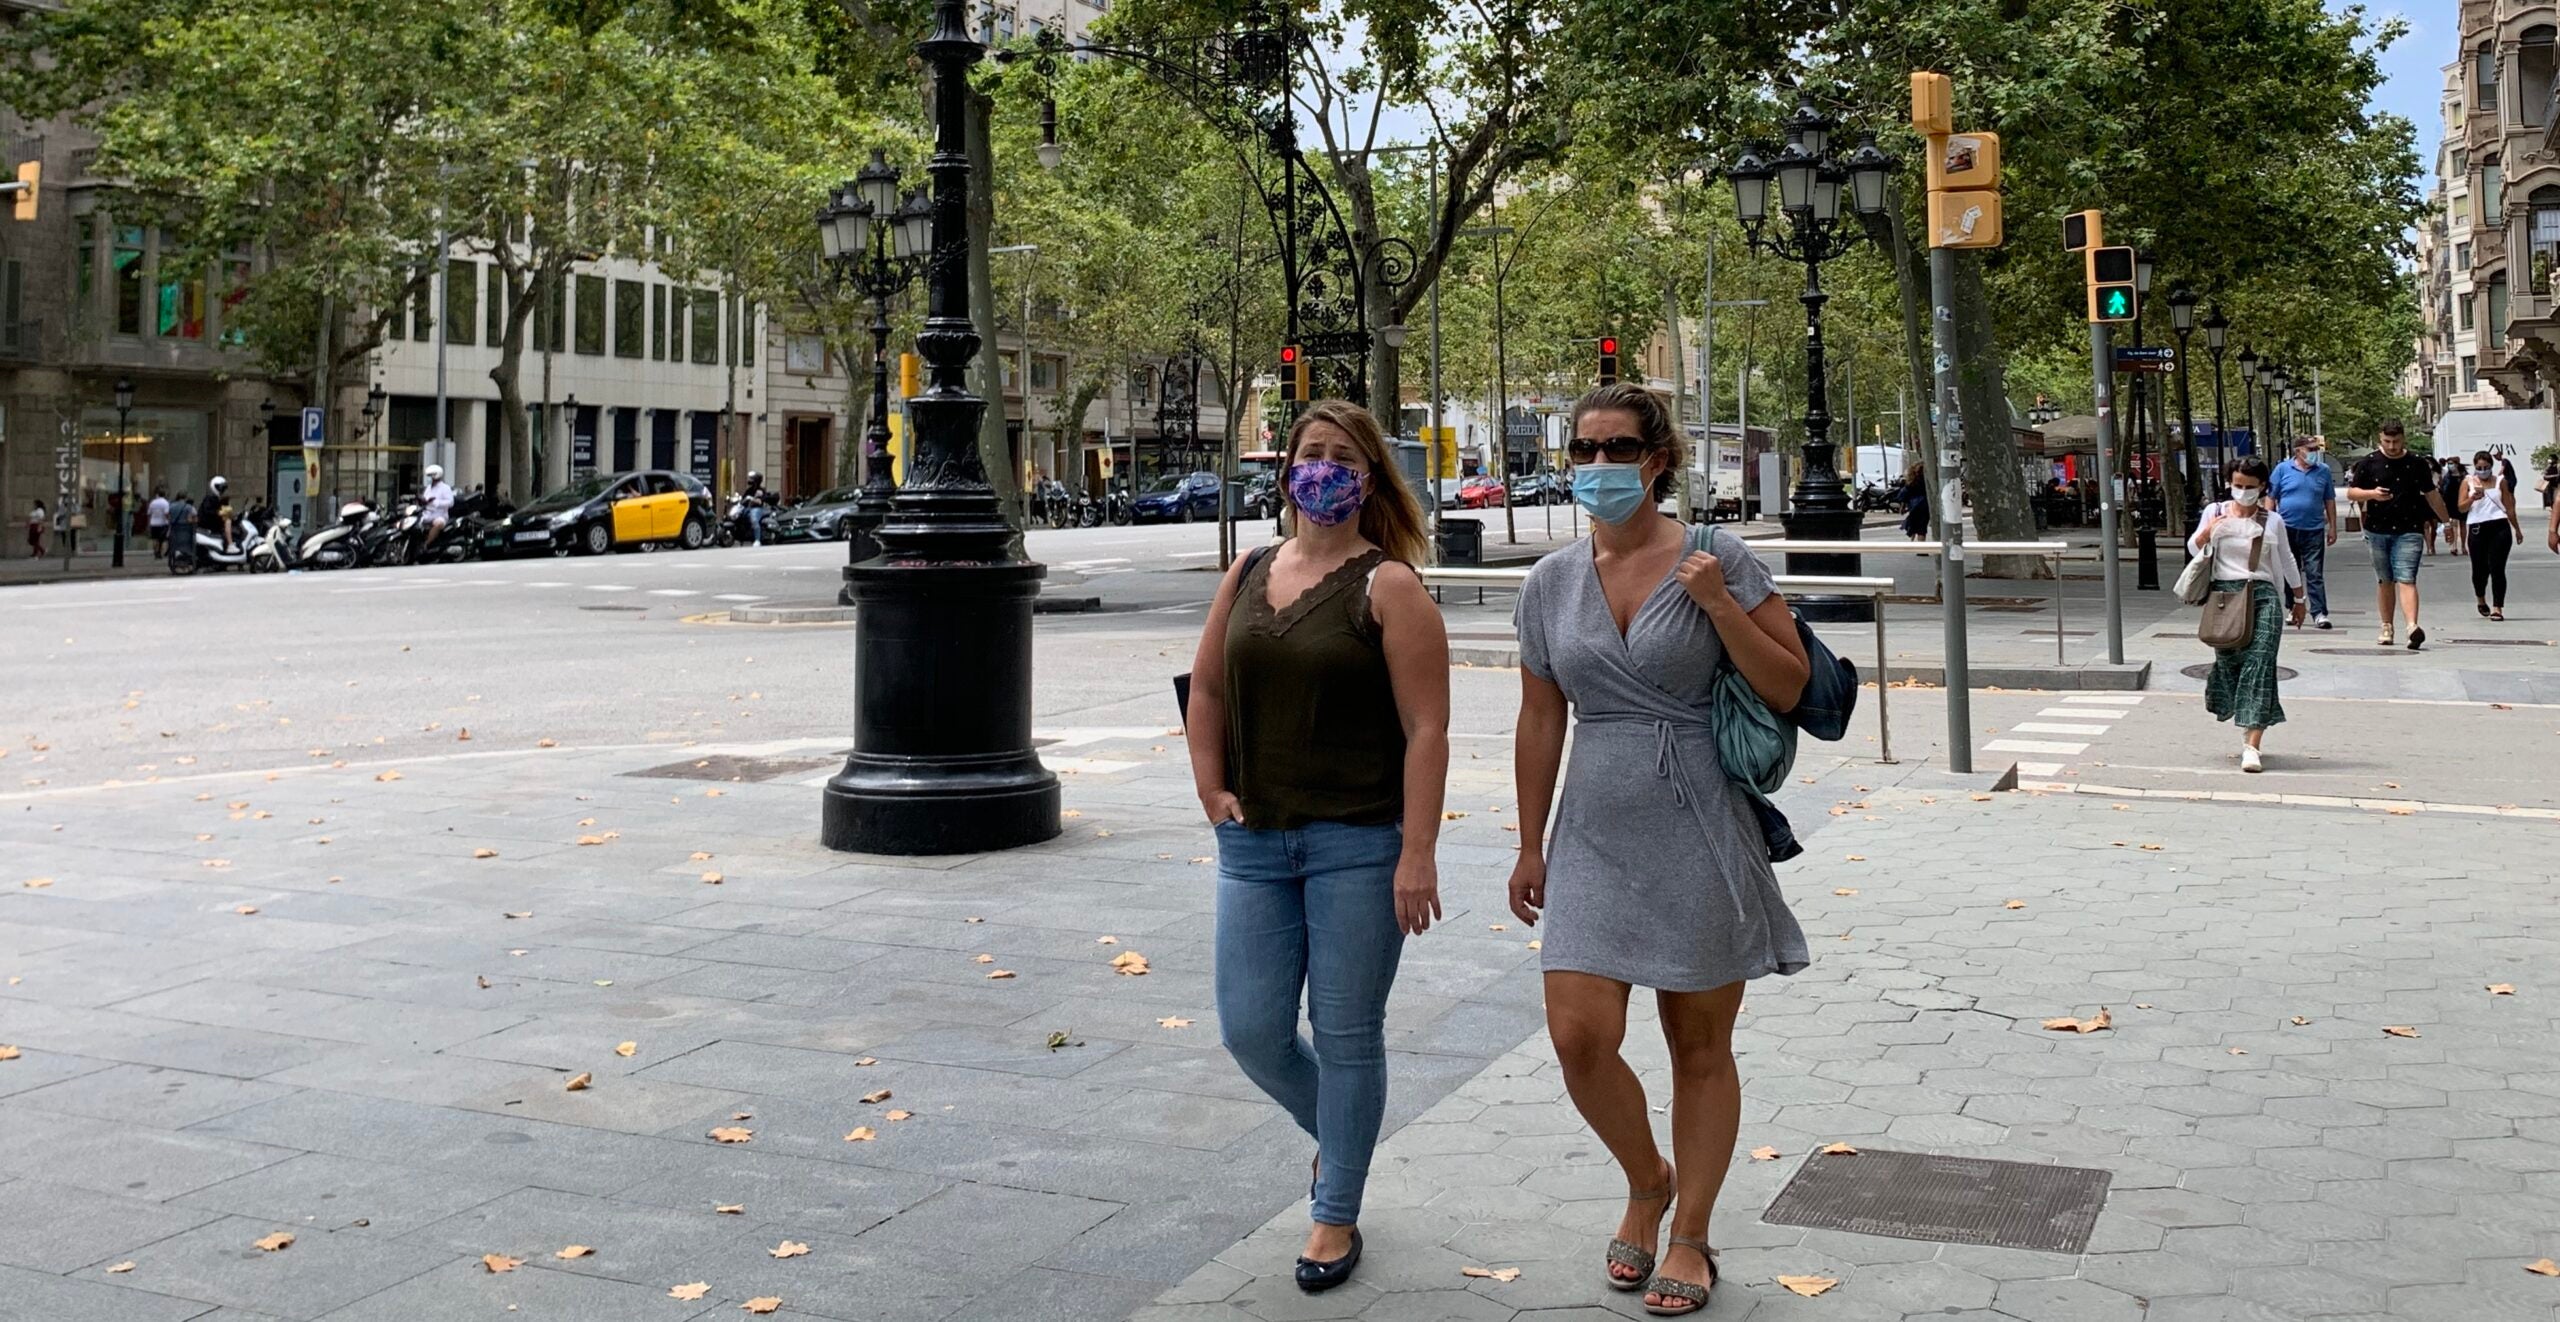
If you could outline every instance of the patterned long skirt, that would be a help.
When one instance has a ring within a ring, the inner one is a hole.
[[[2217,718],[2232,721],[2244,729],[2262,729],[2282,723],[2286,718],[2278,696],[2278,657],[2284,625],[2284,615],[2276,587],[2262,580],[2249,583],[2252,605],[2251,641],[2241,649],[2215,652],[2215,662],[2206,683],[2207,710]],[[2236,591],[2242,586],[2239,580],[2217,580],[2211,586],[2216,591]]]

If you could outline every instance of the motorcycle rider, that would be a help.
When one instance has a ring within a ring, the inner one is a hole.
[[[424,471],[425,482],[420,497],[420,528],[418,554],[420,558],[438,541],[451,521],[456,497],[453,487],[446,481],[444,468],[438,464],[429,464]]]
[[[228,494],[229,484],[226,476],[216,475],[209,481],[207,494],[197,507],[197,521],[199,526],[218,531],[220,543],[226,551],[234,549],[233,519]]]
[[[764,545],[764,529],[768,510],[778,503],[774,494],[766,489],[760,471],[750,471],[746,476],[745,487],[739,498],[750,527],[753,545]]]

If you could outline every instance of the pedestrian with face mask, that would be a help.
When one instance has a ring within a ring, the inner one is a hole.
[[[2479,614],[2494,621],[2504,621],[2503,605],[2507,590],[2507,566],[2511,551],[2521,539],[2520,523],[2513,507],[2513,487],[2497,469],[2490,453],[2484,450],[2475,453],[2471,472],[2458,491],[2459,512],[2466,525],[2471,554],[2471,578]]]
[[[1377,420],[1355,404],[1325,400],[1309,406],[1291,427],[1280,485],[1288,513],[1288,539],[1241,557],[1222,582],[1195,655],[1185,724],[1196,789],[1218,845],[1214,984],[1223,1042],[1245,1074],[1316,1140],[1310,1231],[1294,1271],[1299,1288],[1313,1294],[1346,1282],[1363,1254],[1357,1219],[1386,1100],[1385,1011],[1405,938],[1422,934],[1440,915],[1435,855],[1448,762],[1449,660],[1443,619],[1416,572],[1427,547],[1421,509],[1393,466]],[[1299,1032],[1302,996],[1313,1036]]]
[[[2291,460],[2272,466],[2267,486],[2286,527],[2289,545],[2305,579],[2311,624],[2321,630],[2331,629],[2325,583],[2325,551],[2335,543],[2338,529],[2334,479],[2324,457],[2325,439],[2317,434],[2297,438]]]
[[[2206,686],[2206,709],[2219,720],[2229,720],[2243,728],[2244,742],[2239,754],[2241,771],[2260,773],[2264,730],[2286,720],[2278,692],[2278,656],[2286,614],[2298,628],[2303,622],[2307,606],[2301,570],[2295,561],[2285,517],[2265,504],[2269,471],[2265,461],[2250,455],[2234,463],[2229,481],[2229,500],[2207,507],[2188,547],[2191,556],[2212,556],[2211,584],[2214,591],[2248,591],[2252,605],[2252,627],[2246,645],[2217,652]]]

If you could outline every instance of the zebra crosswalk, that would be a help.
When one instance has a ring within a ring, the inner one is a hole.
[[[2142,703],[2148,694],[2077,694],[2060,698],[2056,704],[2035,712],[2032,718],[2009,725],[2001,737],[1984,743],[1983,752],[2023,755],[2015,764],[2021,778],[2047,780],[2062,774],[2069,761],[2088,751],[2093,741],[2109,733],[2116,722]]]

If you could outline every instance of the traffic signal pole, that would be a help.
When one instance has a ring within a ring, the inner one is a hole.
[[[1931,321],[1935,403],[1941,451],[1938,503],[1943,542],[1940,565],[1949,771],[1964,775],[1972,772],[1969,655],[1966,614],[1966,560],[1963,536],[1963,491],[1964,433],[1957,421],[1958,386],[1950,293],[1954,279],[1954,249],[1934,244],[1928,251],[1933,303]],[[1889,682],[1889,675],[1878,674],[1878,684]]]
[[[2096,461],[2099,477],[2101,524],[2100,560],[2105,609],[2105,637],[2109,664],[2124,664],[2123,617],[2118,546],[2118,509],[2113,437],[2114,405],[2111,324],[2094,320],[2089,324],[2093,371]]]

